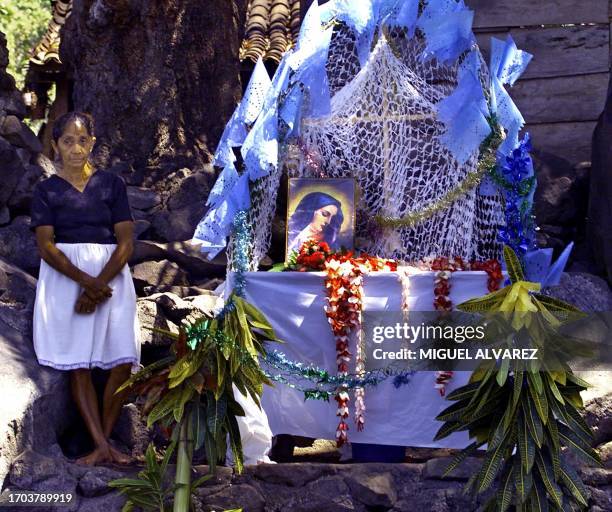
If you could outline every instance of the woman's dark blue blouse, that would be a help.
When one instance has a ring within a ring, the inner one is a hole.
[[[84,190],[80,192],[67,181],[55,174],[35,186],[31,210],[31,229],[45,225],[54,226],[55,243],[82,243],[117,244],[113,226],[120,222],[133,220],[129,205],[125,184],[120,177],[106,171],[98,170],[92,174]]]

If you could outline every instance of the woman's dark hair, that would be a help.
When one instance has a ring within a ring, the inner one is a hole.
[[[78,121],[84,125],[89,135],[93,137],[94,135],[94,121],[91,115],[83,112],[73,111],[65,114],[56,119],[53,125],[52,137],[56,144],[64,132],[66,127],[69,123]]]
[[[300,201],[295,211],[289,220],[289,232],[295,236],[303,229],[312,222],[315,211],[321,208],[332,205],[337,207],[337,213],[326,227],[324,233],[325,239],[330,245],[335,242],[344,220],[341,202],[328,194],[321,192],[313,192],[304,196]]]

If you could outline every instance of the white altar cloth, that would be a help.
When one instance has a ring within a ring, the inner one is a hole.
[[[314,365],[336,373],[335,342],[323,309],[325,299],[324,273],[320,272],[246,272],[245,299],[260,309],[266,316],[284,344],[270,343],[269,350],[278,349],[292,360]],[[457,432],[439,441],[433,441],[434,435],[443,423],[435,420],[436,415],[452,403],[444,399],[435,388],[435,372],[419,372],[412,376],[410,382],[396,390],[391,378],[373,387],[366,388],[365,396],[366,412],[365,430],[358,432],[354,422],[353,401],[351,392],[349,427],[349,438],[351,442],[409,446],[463,448],[469,444],[467,432]],[[303,393],[277,382],[273,387],[264,386],[262,403],[273,434],[288,434],[325,439],[334,439],[338,421],[335,401],[304,400]],[[402,288],[396,272],[376,272],[364,278],[364,311],[400,311]],[[478,271],[455,272],[452,277],[450,299],[456,304],[487,293],[487,273]],[[413,311],[433,311],[434,272],[424,271],[410,277],[408,297],[409,309]],[[470,372],[456,372],[447,387],[447,393],[467,383]]]

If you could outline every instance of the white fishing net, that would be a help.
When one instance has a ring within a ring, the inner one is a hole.
[[[302,138],[309,150],[320,158],[321,169],[317,170],[307,165],[296,146],[283,147],[278,168],[255,185],[250,213],[253,238],[252,270],[268,250],[281,173],[285,172],[291,177],[316,177],[322,169],[327,177],[353,177],[356,181],[360,198],[357,207],[356,248],[374,255],[412,261],[428,256],[460,256],[466,259],[482,260],[500,257],[501,247],[496,239],[498,227],[504,222],[500,196],[482,196],[478,186],[470,188],[458,197],[452,191],[465,190],[464,180],[477,169],[478,153],[461,166],[438,139],[445,127],[436,118],[435,105],[453,91],[457,83],[457,64],[447,67],[434,60],[423,62],[424,39],[420,33],[408,38],[403,31],[396,30],[378,38],[366,64],[361,69],[357,56],[355,38],[346,26],[340,25],[335,29],[328,55],[327,70],[331,95],[331,115],[323,118],[302,120]],[[397,220],[432,207],[436,213],[410,226],[377,228],[372,220],[379,215]],[[286,212],[277,212],[282,218]]]

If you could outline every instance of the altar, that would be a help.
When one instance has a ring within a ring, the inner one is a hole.
[[[336,372],[335,341],[324,312],[325,297],[324,272],[246,272],[245,299],[263,312],[284,344],[268,348],[281,350],[289,359]],[[408,383],[396,388],[390,378],[366,390],[366,427],[360,433],[353,422],[349,422],[351,442],[407,446],[463,448],[469,444],[467,432],[459,432],[439,441],[433,441],[435,434],[442,424],[434,418],[450,404],[434,387],[436,372],[419,372],[411,376]],[[265,386],[262,401],[273,434],[287,434],[326,439],[335,439],[336,423],[336,403],[316,400],[305,401],[303,393],[284,384],[277,384],[273,387]],[[433,311],[433,285],[435,272],[421,270],[410,276],[403,286],[399,277],[402,271],[401,267],[398,272],[376,272],[364,278],[364,311],[400,311],[403,292],[409,311]],[[454,272],[450,298],[455,304],[487,294],[487,273],[479,271]],[[447,387],[447,393],[467,383],[470,372],[456,372]]]
[[[553,372],[529,365],[525,371],[511,370],[511,358],[494,354],[500,365],[483,372],[447,371],[465,365],[409,366],[414,359],[438,361],[448,357],[414,355],[417,338],[444,347],[467,341],[454,331],[448,336],[386,335],[394,329],[416,327],[414,320],[457,310],[467,314],[539,312],[541,319],[517,333],[484,341],[515,346],[527,339],[556,353],[566,353],[561,324],[578,308],[539,292],[558,283],[573,244],[553,263],[552,248],[538,248],[533,200],[537,184],[528,132],[521,135],[524,119],[507,90],[521,75],[533,56],[517,48],[512,38],[491,40],[488,67],[471,30],[473,14],[462,1],[329,1],[320,6],[315,1],[304,18],[296,46],[284,56],[271,79],[260,60],[219,142],[213,162],[221,172],[207,199],[208,210],[192,237],[211,258],[225,249],[228,272],[225,301],[212,325],[217,329],[215,361],[235,384],[228,400],[238,400],[246,414],[237,419],[246,459],[265,463],[273,433],[336,440],[339,447],[351,441],[355,460],[402,460],[402,450],[382,449],[391,446],[465,449],[460,457],[469,457],[475,447],[486,449],[485,458],[470,483],[477,494],[494,491],[520,508],[539,507],[544,501],[579,508],[588,506],[588,495],[574,472],[557,475],[549,460],[559,460],[562,445],[594,464],[602,464],[591,445],[593,435],[588,425],[578,422],[586,383],[567,369]],[[500,487],[500,475],[514,475],[516,482],[534,481],[529,490],[520,485]],[[260,368],[252,368],[244,353],[259,358]],[[276,272],[257,272],[264,261]],[[459,401],[445,399],[458,388]],[[445,315],[445,328],[455,320]]]

